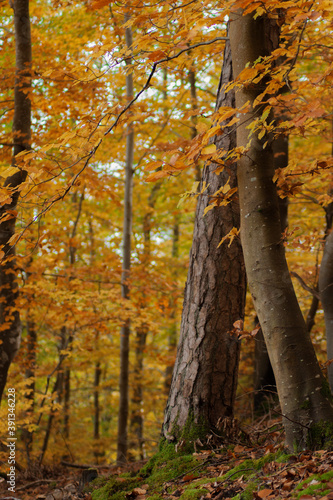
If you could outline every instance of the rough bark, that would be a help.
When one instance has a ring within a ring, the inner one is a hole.
[[[4,187],[12,190],[12,198],[11,202],[0,207],[0,220],[10,211],[12,217],[0,223],[0,247],[5,254],[0,266],[0,321],[2,328],[0,335],[0,401],[3,394],[9,367],[20,345],[21,331],[21,324],[19,314],[15,304],[18,296],[17,273],[15,258],[15,247],[8,242],[15,232],[16,216],[16,210],[19,194],[19,188],[26,178],[27,172],[21,169],[5,180]],[[31,41],[29,7],[29,0],[13,0],[16,58],[16,71],[14,97],[13,142],[14,143],[12,166],[17,166],[16,155],[30,148],[31,134],[31,103],[29,93],[31,86]]]
[[[327,395],[326,382],[321,371],[294,291],[285,257],[284,245],[281,239],[281,229],[276,188],[272,180],[274,173],[274,159],[271,145],[262,148],[268,137],[259,138],[253,133],[249,146],[249,131],[246,127],[260,110],[252,108],[255,98],[262,92],[265,82],[244,86],[236,91],[236,104],[238,108],[249,102],[250,108],[237,128],[237,146],[247,147],[247,152],[238,163],[238,180],[241,216],[241,237],[249,285],[256,310],[262,329],[276,379],[286,435],[286,444],[290,449],[311,446],[309,439],[311,428],[316,422],[333,420],[333,407]],[[270,54],[278,39],[278,31],[272,20],[260,17],[255,20],[251,14],[243,16],[239,12],[232,15],[230,30],[230,38],[235,78],[249,64],[253,64],[257,59]]]
[[[129,375],[129,349],[130,323],[128,319],[121,328],[120,337],[120,366],[119,389],[120,398],[119,401],[118,424],[117,445],[117,463],[121,464],[126,461],[128,444],[128,408],[129,404],[128,397]],[[122,297],[128,300],[130,295],[128,282],[129,276],[131,257],[132,208],[133,161],[134,153],[134,133],[132,123],[128,127],[126,142],[125,179],[124,211],[123,240],[122,286]],[[131,100],[133,96],[133,78],[132,73],[127,73],[126,78],[126,91],[127,99]],[[126,44],[129,49],[132,45],[132,35],[131,28],[126,28]],[[131,59],[127,59],[126,64],[131,66]],[[129,20],[129,15],[125,15],[125,22]]]
[[[218,165],[210,164],[205,167],[203,174],[203,180],[209,187],[198,199],[189,268],[185,292],[179,343],[170,392],[165,413],[163,434],[166,439],[174,441],[180,438],[182,431],[191,423],[203,429],[216,428],[220,419],[232,416],[237,380],[240,344],[237,338],[232,332],[234,321],[244,318],[244,311],[246,280],[240,241],[236,239],[229,248],[227,241],[217,248],[222,239],[233,227],[239,227],[239,214],[238,201],[235,196],[231,204],[214,208],[204,216],[204,210],[209,204],[211,196],[229,180],[231,188],[236,185],[235,165],[231,165],[217,176],[214,171]],[[224,85],[232,79],[231,53],[227,42],[226,46],[216,108],[223,106],[234,106],[234,97],[232,92],[224,94]],[[227,128],[224,134],[213,138],[217,148],[228,150],[235,146],[235,131]]]

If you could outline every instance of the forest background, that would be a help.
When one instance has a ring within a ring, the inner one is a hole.
[[[132,458],[142,458],[157,448],[175,355],[184,284],[186,278],[200,171],[216,152],[209,143],[221,68],[228,7],[227,2],[151,3],[95,2],[30,1],[30,16],[32,36],[32,83],[26,93],[32,104],[31,149],[19,159],[29,175],[20,188],[20,197],[16,212],[16,232],[10,244],[15,245],[20,293],[17,302],[23,327],[21,347],[10,369],[8,386],[16,389],[17,459],[24,464],[32,460],[55,462],[61,459],[86,462],[111,462],[115,459],[119,401],[120,329],[130,323],[130,453]],[[284,103],[288,110],[289,166],[276,176],[281,195],[289,197],[289,223],[285,243],[290,269],[303,279],[294,280],[302,311],[306,317],[316,289],[332,188],[328,158],[332,150],[332,6],[329,1],[308,2],[283,2],[295,19],[296,40],[288,55],[290,88]],[[15,63],[15,45],[13,10],[7,2],[1,2],[1,141],[0,175],[4,179],[16,172],[12,163]],[[133,205],[131,271],[126,278],[130,296],[122,296],[126,139],[134,131]],[[251,420],[255,340],[247,336],[243,340],[237,404],[238,414]],[[321,362],[326,363],[323,311],[319,308],[311,335]],[[132,74],[135,95],[146,88],[128,110],[127,75]],[[248,299],[244,331],[252,331],[256,312]],[[7,435],[6,404],[1,404],[1,435]],[[4,204],[10,195],[4,186],[0,193]],[[130,28],[134,44],[128,46],[126,32]],[[134,429],[139,417],[139,433]]]

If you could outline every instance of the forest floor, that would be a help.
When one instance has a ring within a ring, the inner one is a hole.
[[[176,452],[173,446],[168,445],[149,461],[131,463],[123,467],[98,467],[98,478],[84,486],[82,482],[82,470],[62,466],[57,468],[44,467],[42,479],[36,472],[35,479],[23,473],[18,474],[15,493],[8,492],[4,479],[0,485],[0,499],[21,500],[69,500],[73,499],[96,500],[212,500],[293,499],[308,500],[312,499],[333,500],[333,451],[321,450],[313,452],[307,450],[297,454],[288,454],[283,448],[283,434],[280,420],[274,420],[263,426],[252,427],[250,433],[245,433],[238,427],[233,429],[233,436],[229,436],[234,442],[222,447],[213,446],[209,449],[198,449],[198,441],[195,445],[197,452],[189,453],[181,449]],[[189,443],[183,443],[184,449]]]

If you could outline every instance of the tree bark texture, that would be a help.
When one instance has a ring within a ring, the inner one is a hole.
[[[326,383],[321,371],[294,291],[285,257],[284,245],[281,239],[281,229],[276,188],[272,180],[274,173],[274,160],[271,146],[263,147],[267,137],[259,139],[257,133],[251,136],[247,126],[261,110],[252,108],[254,100],[263,90],[265,82],[245,85],[236,91],[236,104],[238,108],[249,102],[251,109],[245,114],[237,128],[237,146],[247,147],[247,152],[238,163],[238,180],[241,216],[241,237],[249,285],[255,307],[262,329],[276,379],[286,435],[286,444],[290,449],[309,446],[308,439],[311,426],[320,421],[333,421],[332,405],[327,396]],[[278,30],[273,20],[261,17],[254,20],[251,14],[244,16],[238,12],[232,14],[230,26],[230,38],[235,78],[248,64],[253,64],[258,58],[269,55],[278,42]]]
[[[27,173],[20,168],[17,172],[6,178],[3,186],[12,190],[12,198],[11,202],[0,207],[0,219],[10,212],[11,218],[0,223],[0,247],[5,254],[0,265],[0,320],[2,329],[0,335],[0,401],[5,387],[9,367],[15,355],[19,348],[21,335],[21,325],[19,313],[15,304],[18,296],[17,273],[15,258],[15,248],[8,242],[15,232],[16,216],[16,210],[19,194],[19,188],[26,178]],[[16,70],[14,96],[13,142],[14,146],[12,166],[17,167],[16,155],[21,152],[30,148],[31,132],[31,103],[29,93],[31,86],[31,39],[29,9],[29,0],[13,0],[16,58]]]
[[[129,379],[129,349],[130,323],[128,319],[122,327],[120,334],[120,362],[119,395],[118,429],[117,440],[117,463],[120,464],[126,462],[128,443]],[[122,298],[129,299],[130,293],[128,283],[131,259],[132,208],[133,169],[134,149],[134,134],[133,125],[129,123],[126,141],[125,180],[124,210],[123,241],[122,286]],[[127,99],[131,100],[133,96],[133,78],[132,73],[128,72],[126,76],[126,91]],[[129,49],[132,45],[132,35],[131,28],[127,27],[125,32],[126,38],[126,44]],[[127,66],[131,65],[131,59],[126,59]],[[125,22],[129,20],[129,15],[125,15]]]
[[[239,228],[239,206],[236,197],[226,206],[215,207],[204,216],[204,209],[209,205],[212,195],[229,180],[231,188],[236,185],[235,164],[217,175],[214,171],[218,168],[216,164],[211,163],[204,168],[202,180],[207,183],[208,189],[198,198],[192,247],[184,300],[179,343],[170,392],[166,408],[163,429],[163,434],[166,439],[174,441],[180,438],[181,432],[189,421],[207,428],[216,428],[220,418],[232,416],[237,381],[240,345],[236,336],[232,334],[234,321],[244,318],[244,310],[246,287],[245,271],[240,241],[235,239],[229,248],[226,241],[218,248],[220,241],[234,227]],[[224,87],[232,78],[232,69],[230,48],[227,41],[225,49],[221,79],[218,94],[216,108],[234,105],[234,92],[224,93]],[[217,149],[229,150],[235,146],[235,131],[225,128],[224,134],[214,138]]]

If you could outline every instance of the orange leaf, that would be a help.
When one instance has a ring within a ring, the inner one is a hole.
[[[154,172],[149,175],[145,180],[147,182],[153,182],[162,178],[166,177],[170,175],[170,172],[163,170],[155,172]]]
[[[272,493],[273,493],[273,490],[269,489],[264,489],[262,490],[257,493],[258,497],[263,499],[267,497]]]

